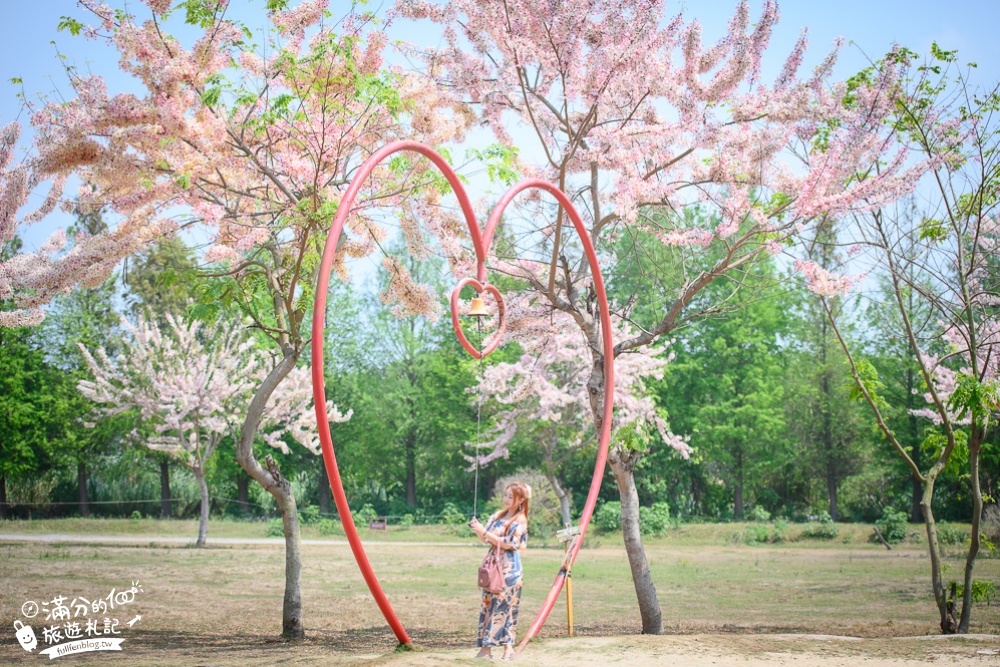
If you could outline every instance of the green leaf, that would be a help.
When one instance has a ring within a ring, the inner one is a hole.
[[[855,383],[848,386],[851,401],[859,402],[865,400],[866,392],[874,404],[881,410],[885,409],[888,404],[879,392],[885,388],[884,383],[880,380],[878,372],[874,365],[866,359],[858,359],[855,364],[856,374]]]
[[[919,238],[922,240],[928,240],[934,242],[940,242],[947,238],[948,232],[948,227],[942,220],[930,219],[924,219],[919,224]]]
[[[69,16],[62,16],[57,26],[57,31],[61,31],[68,30],[72,36],[78,36],[84,27],[83,23]]]
[[[931,49],[931,55],[936,59],[948,63],[955,62],[957,59],[957,50],[946,51],[940,48],[937,42],[932,42]]]
[[[201,95],[202,102],[207,106],[212,107],[218,104],[222,90],[220,87],[212,87],[205,90]]]
[[[214,0],[186,0],[177,6],[178,9],[183,8],[185,11],[185,22],[190,25],[195,25],[206,29],[214,26],[218,3]]]
[[[988,424],[990,414],[1000,406],[1000,393],[996,382],[981,383],[975,376],[959,372],[956,377],[956,388],[947,401],[947,407],[956,413],[957,420],[963,420],[970,415],[974,424],[985,428]]]

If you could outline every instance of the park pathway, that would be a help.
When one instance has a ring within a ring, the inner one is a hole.
[[[134,536],[67,534],[20,534],[0,533],[0,542],[12,541],[27,542],[60,543],[65,542],[103,544],[139,543],[144,544],[152,543],[195,544],[196,538],[172,536],[138,535]],[[479,543],[465,542],[416,542],[365,540],[365,549],[383,546],[473,547],[482,547]],[[207,540],[208,545],[284,545],[284,538],[250,538],[210,537]],[[307,545],[334,546],[349,546],[348,540],[321,540],[303,539],[300,544]]]

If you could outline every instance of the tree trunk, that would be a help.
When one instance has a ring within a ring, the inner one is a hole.
[[[415,454],[416,450],[415,435],[412,431],[407,434],[405,441],[405,453],[406,473],[405,486],[407,507],[416,508],[415,471]]]
[[[285,588],[282,613],[282,635],[289,638],[301,638],[305,636],[302,620],[301,589],[301,557],[299,527],[297,511],[290,484],[281,474],[272,457],[266,456],[266,470],[255,457],[252,445],[268,400],[277,386],[295,366],[299,352],[286,347],[285,355],[268,374],[258,388],[248,407],[237,444],[237,460],[247,473],[273,496],[282,513],[286,547],[285,556]]]
[[[641,616],[643,634],[663,634],[662,614],[641,538],[639,518],[639,501],[633,473],[635,465],[641,456],[638,452],[624,451],[616,447],[609,454],[609,462],[620,492],[622,512],[621,523],[623,536]]]
[[[639,521],[639,502],[633,474],[635,465],[641,457],[641,453],[633,451],[624,451],[619,447],[611,447],[608,454],[608,461],[618,485],[622,508],[622,532],[640,612],[643,634],[662,634],[662,615],[641,537]],[[595,320],[591,320],[591,325],[587,332],[593,356],[593,363],[587,387],[595,432],[600,433],[603,427],[603,405],[605,396],[604,369],[605,358],[603,352],[597,352],[601,347]]]
[[[238,507],[244,516],[250,515],[249,494],[249,485],[250,479],[245,472],[241,471],[237,475],[237,499]]]
[[[7,490],[6,489],[6,476],[0,473],[0,520],[4,520],[8,518]]]
[[[736,481],[734,487],[734,519],[737,521],[742,521],[744,516],[744,505],[743,488],[744,484],[743,463],[742,450],[737,454],[737,462]]]
[[[295,499],[290,482],[283,477],[272,457],[267,454],[265,462],[272,476],[277,480],[280,493],[271,492],[277,501],[282,516],[286,548],[285,571],[286,585],[284,595],[282,624],[284,637],[304,638],[304,630],[301,620],[302,601],[301,596],[301,548],[300,527]]]
[[[171,492],[170,487],[169,460],[163,459],[160,464],[161,500],[161,519],[169,519],[172,515]]]
[[[831,465],[828,467],[827,482],[827,487],[829,503],[829,513],[832,520],[836,522],[840,520],[837,496],[838,490],[837,480]]]
[[[695,466],[690,466],[690,472],[689,477],[691,485],[692,507],[693,511],[703,514],[707,514],[707,510],[703,492],[702,484]]]
[[[911,494],[911,501],[910,522],[915,523],[922,523],[924,520],[921,503],[922,495],[922,485],[919,479],[914,476],[911,476],[912,489]]]
[[[77,470],[78,480],[78,501],[80,509],[80,515],[83,517],[90,517],[88,489],[87,491],[87,480],[88,476],[85,463],[81,461],[78,464]]]
[[[821,438],[826,477],[828,498],[828,510],[832,521],[839,521],[839,509],[837,499],[837,489],[838,485],[837,472],[837,454],[834,444],[831,409],[832,401],[830,382],[830,371],[827,365],[827,321],[824,317],[822,328],[823,343],[821,349],[821,362],[823,369],[821,380],[822,407]]]
[[[570,510],[570,495],[568,490],[564,489],[555,475],[548,471],[546,477],[555,492],[560,503],[560,511],[562,523],[564,527],[568,527],[572,524],[572,520]]]
[[[940,551],[935,520],[931,508],[935,479],[934,474],[928,474],[924,483],[921,503],[921,507],[928,539],[928,546],[931,559],[932,587],[936,603],[939,609],[940,627],[943,634],[955,634],[958,627],[954,612],[953,601],[949,601],[947,592],[942,580]]]
[[[331,496],[332,492],[329,479],[325,469],[325,464],[321,460],[320,470],[321,478],[319,484],[319,502],[321,514],[328,517],[331,513]]]
[[[906,375],[906,397],[908,416],[909,433],[911,445],[909,455],[915,466],[920,469],[922,465],[922,456],[919,433],[920,429],[916,415],[912,414],[911,410],[918,407],[914,398],[915,382],[913,368],[908,368]],[[921,506],[923,487],[921,480],[914,474],[911,478],[911,498],[910,521],[914,523],[920,523],[924,521]]]
[[[971,617],[972,590],[973,570],[980,547],[981,537],[980,528],[983,502],[979,474],[979,459],[982,441],[985,435],[982,430],[977,427],[969,441],[969,458],[973,509],[970,544],[966,559],[964,575],[964,592],[958,632],[962,634],[968,633]]]
[[[200,516],[198,537],[195,546],[199,548],[206,546],[209,512],[209,496],[207,484],[205,479],[204,470],[199,467],[192,467],[191,470],[197,481],[199,486],[201,499],[200,508]]]

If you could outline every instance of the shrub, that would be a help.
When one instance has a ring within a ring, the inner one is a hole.
[[[996,589],[995,585],[992,581],[981,579],[972,579],[972,590],[971,597],[973,603],[987,602],[988,607],[992,599],[996,597]],[[956,585],[956,599],[962,599],[964,596],[964,585],[960,583]],[[956,584],[953,580],[951,583]]]
[[[367,527],[370,523],[372,521],[378,517],[378,514],[371,503],[365,503],[361,509],[351,513],[356,526]]]
[[[323,536],[338,535],[345,535],[341,522],[325,517],[320,519],[316,524],[319,534]]]
[[[592,523],[600,532],[613,532],[621,529],[621,503],[618,501],[608,501],[601,505],[594,514],[592,519]]]
[[[448,526],[448,532],[462,538],[474,537],[476,534],[466,522],[462,524],[453,524]]]
[[[467,519],[464,513],[452,502],[446,502],[440,512],[441,518],[441,522],[449,526],[461,525],[467,522]]]
[[[410,513],[406,513],[401,517],[398,525],[401,527],[406,528],[410,527],[414,525],[414,515]]]
[[[266,528],[265,533],[267,537],[284,537],[283,522],[281,518],[270,519],[266,524]]]
[[[745,544],[750,545],[768,542],[769,532],[767,526],[758,524],[751,524],[745,528],[741,535],[742,540]]]
[[[898,511],[890,506],[884,506],[881,518],[875,521],[875,525],[878,529],[885,541],[891,544],[896,544],[901,542],[906,539],[909,531],[908,517],[905,512]]]
[[[641,534],[658,535],[666,531],[670,526],[670,515],[668,502],[656,502],[650,507],[640,507],[639,512]],[[619,522],[620,520],[620,502],[619,504]]]
[[[959,526],[952,525],[942,521],[937,527],[938,537],[939,544],[952,545],[962,545],[970,538],[970,532],[963,529]]]
[[[320,508],[315,505],[309,505],[299,510],[299,517],[302,524],[307,525],[316,524],[320,519]]]
[[[835,539],[839,534],[840,529],[838,525],[833,522],[831,516],[825,511],[820,514],[816,523],[809,524],[801,533],[801,537],[805,539]]]
[[[758,504],[749,513],[748,520],[756,522],[766,522],[771,520],[771,513]]]
[[[770,537],[770,541],[774,543],[784,542],[787,538],[787,534],[788,522],[783,519],[776,519],[773,525],[773,531]]]
[[[896,493],[895,486],[889,481],[891,476],[887,475],[877,466],[872,466],[865,469],[860,473],[849,477],[844,480],[839,495],[841,515],[849,516],[851,520],[860,521],[871,523],[878,519],[882,508],[893,501]]]
[[[663,501],[654,503],[651,507],[639,507],[640,532],[644,535],[658,535],[663,533],[673,525],[670,516],[669,504]],[[592,523],[599,531],[608,533],[617,531],[621,529],[621,503],[617,501],[608,501],[601,505],[593,515]]]
[[[760,524],[748,524],[742,533],[737,533],[734,537],[735,542],[741,541],[745,544],[750,545],[769,543],[778,543],[786,541],[788,522],[780,518],[774,522],[770,529],[766,525]]]

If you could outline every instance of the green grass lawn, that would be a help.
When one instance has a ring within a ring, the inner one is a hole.
[[[0,533],[15,534],[43,534],[60,533],[78,535],[99,535],[149,537],[197,537],[198,520],[179,520],[104,518],[65,518],[0,521]],[[730,523],[683,523],[661,535],[644,537],[644,543],[652,545],[695,546],[722,546],[744,543],[740,536],[751,526],[768,526],[772,524]],[[366,527],[358,527],[364,541],[384,541],[477,542],[471,532],[463,526],[417,525],[406,527],[391,525],[385,530],[370,530]],[[868,541],[873,532],[871,524],[838,524],[839,532],[836,538],[828,540],[805,539],[800,536],[809,524],[789,524],[784,547],[812,549],[818,547],[849,550],[864,549],[885,550],[880,546]],[[258,539],[276,535],[269,533],[268,522],[213,518],[209,521],[209,539],[216,537]],[[591,527],[585,546],[622,546],[621,533],[600,533]],[[333,533],[323,534],[316,525],[302,525],[302,539],[340,541],[346,539],[339,525]],[[923,524],[910,524],[910,539],[895,548],[925,550],[925,536]],[[532,546],[559,547],[554,535],[543,537],[532,535]],[[968,531],[968,524],[950,524]]]

